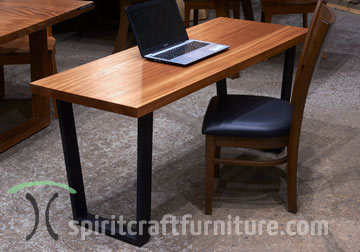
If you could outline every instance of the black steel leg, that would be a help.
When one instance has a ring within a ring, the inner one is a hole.
[[[217,91],[217,95],[227,95],[227,86],[226,79],[227,78],[223,79],[217,82],[216,85]]]
[[[84,220],[88,227],[90,222],[92,230],[99,230],[99,227],[105,227],[105,234],[112,237],[138,246],[142,246],[149,240],[150,236],[148,232],[148,223],[151,217],[151,185],[152,163],[152,142],[153,114],[151,113],[138,119],[138,152],[137,189],[136,230],[129,229],[126,225],[121,227],[117,224],[111,225],[114,220],[108,220],[97,215],[92,214],[87,211],[86,201],[79,154],[74,117],[71,103],[61,101],[57,101],[58,114],[67,174],[68,182],[70,187],[74,188],[78,192],[75,194],[70,194],[73,216],[74,220],[78,220],[80,226]]]
[[[69,103],[57,100],[58,116],[62,141],[65,162],[68,182],[69,186],[76,190],[77,194],[70,194],[73,216],[74,219],[84,216],[86,216],[87,212],[86,200],[83,181],[77,138],[73,112],[71,103]]]
[[[294,67],[295,59],[296,45],[295,47],[289,48],[285,53],[285,57],[283,73],[282,87],[281,94],[281,99],[288,101],[290,101],[291,96],[292,86]]]
[[[137,165],[137,210],[136,214],[137,222],[137,231],[141,228],[139,225],[141,221],[145,221],[148,223],[151,218],[151,194],[152,172],[152,146],[153,124],[153,113],[150,113],[138,119],[138,142]],[[148,233],[148,224],[143,226],[144,230],[143,235],[138,237],[138,243],[144,244],[148,241],[150,237]]]

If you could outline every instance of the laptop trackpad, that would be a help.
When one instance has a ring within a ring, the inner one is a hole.
[[[200,59],[221,51],[227,47],[223,45],[209,45],[205,47],[191,52],[189,53],[178,57],[177,59],[179,59],[183,60],[188,59],[194,60],[195,59]]]
[[[191,62],[195,60],[203,58],[209,55],[209,51],[211,55],[211,52],[207,49],[203,50],[202,48],[201,50],[197,50],[193,51],[190,53],[185,54],[174,59],[173,59],[174,61],[179,62],[186,63]]]

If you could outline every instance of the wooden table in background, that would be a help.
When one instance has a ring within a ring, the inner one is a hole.
[[[30,42],[31,66],[31,80],[34,81],[40,79],[49,75],[49,65],[47,55],[47,34],[46,27],[74,17],[93,9],[93,4],[89,1],[61,0],[0,0],[0,44],[2,44],[29,34]],[[4,133],[0,134],[0,153],[46,127],[50,124],[50,112],[49,99],[36,95],[32,95],[33,115],[31,119]]]
[[[138,118],[137,188],[137,207],[136,212],[137,232],[141,221],[149,221],[151,217],[152,140],[153,134],[153,111],[216,82],[218,83],[218,94],[226,93],[225,77],[287,50],[287,55],[294,55],[296,45],[302,42],[305,38],[308,29],[227,18],[218,18],[190,28],[188,32],[190,39],[209,41],[216,43],[231,45],[227,51],[206,59],[187,67],[183,67],[152,62],[142,58],[137,47],[132,48],[92,62],[31,83],[31,91],[36,95],[53,98],[57,100],[60,127],[69,186],[75,189],[78,193],[70,195],[72,204],[73,218],[79,221],[89,221],[93,223],[105,221],[109,221],[88,212],[87,208],[73,112],[72,103],[77,104]],[[150,238],[145,225],[142,234],[122,234],[117,228],[115,234],[111,232],[111,224],[105,224],[106,235],[140,246],[146,243]],[[294,61],[287,56],[285,62],[282,97],[287,100],[290,96]]]

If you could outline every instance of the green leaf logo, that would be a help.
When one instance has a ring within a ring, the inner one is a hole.
[[[51,181],[33,181],[31,182],[27,182],[19,184],[14,186],[8,190],[8,193],[13,194],[17,193],[18,191],[29,187],[47,185],[56,186],[67,190],[72,194],[76,194],[77,192],[76,190],[64,184]]]

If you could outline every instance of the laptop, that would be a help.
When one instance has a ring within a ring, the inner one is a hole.
[[[225,50],[230,46],[197,40],[189,40],[177,5],[175,0],[151,0],[146,2],[129,6],[126,10],[130,24],[138,45],[142,57],[154,61],[185,66]]]

